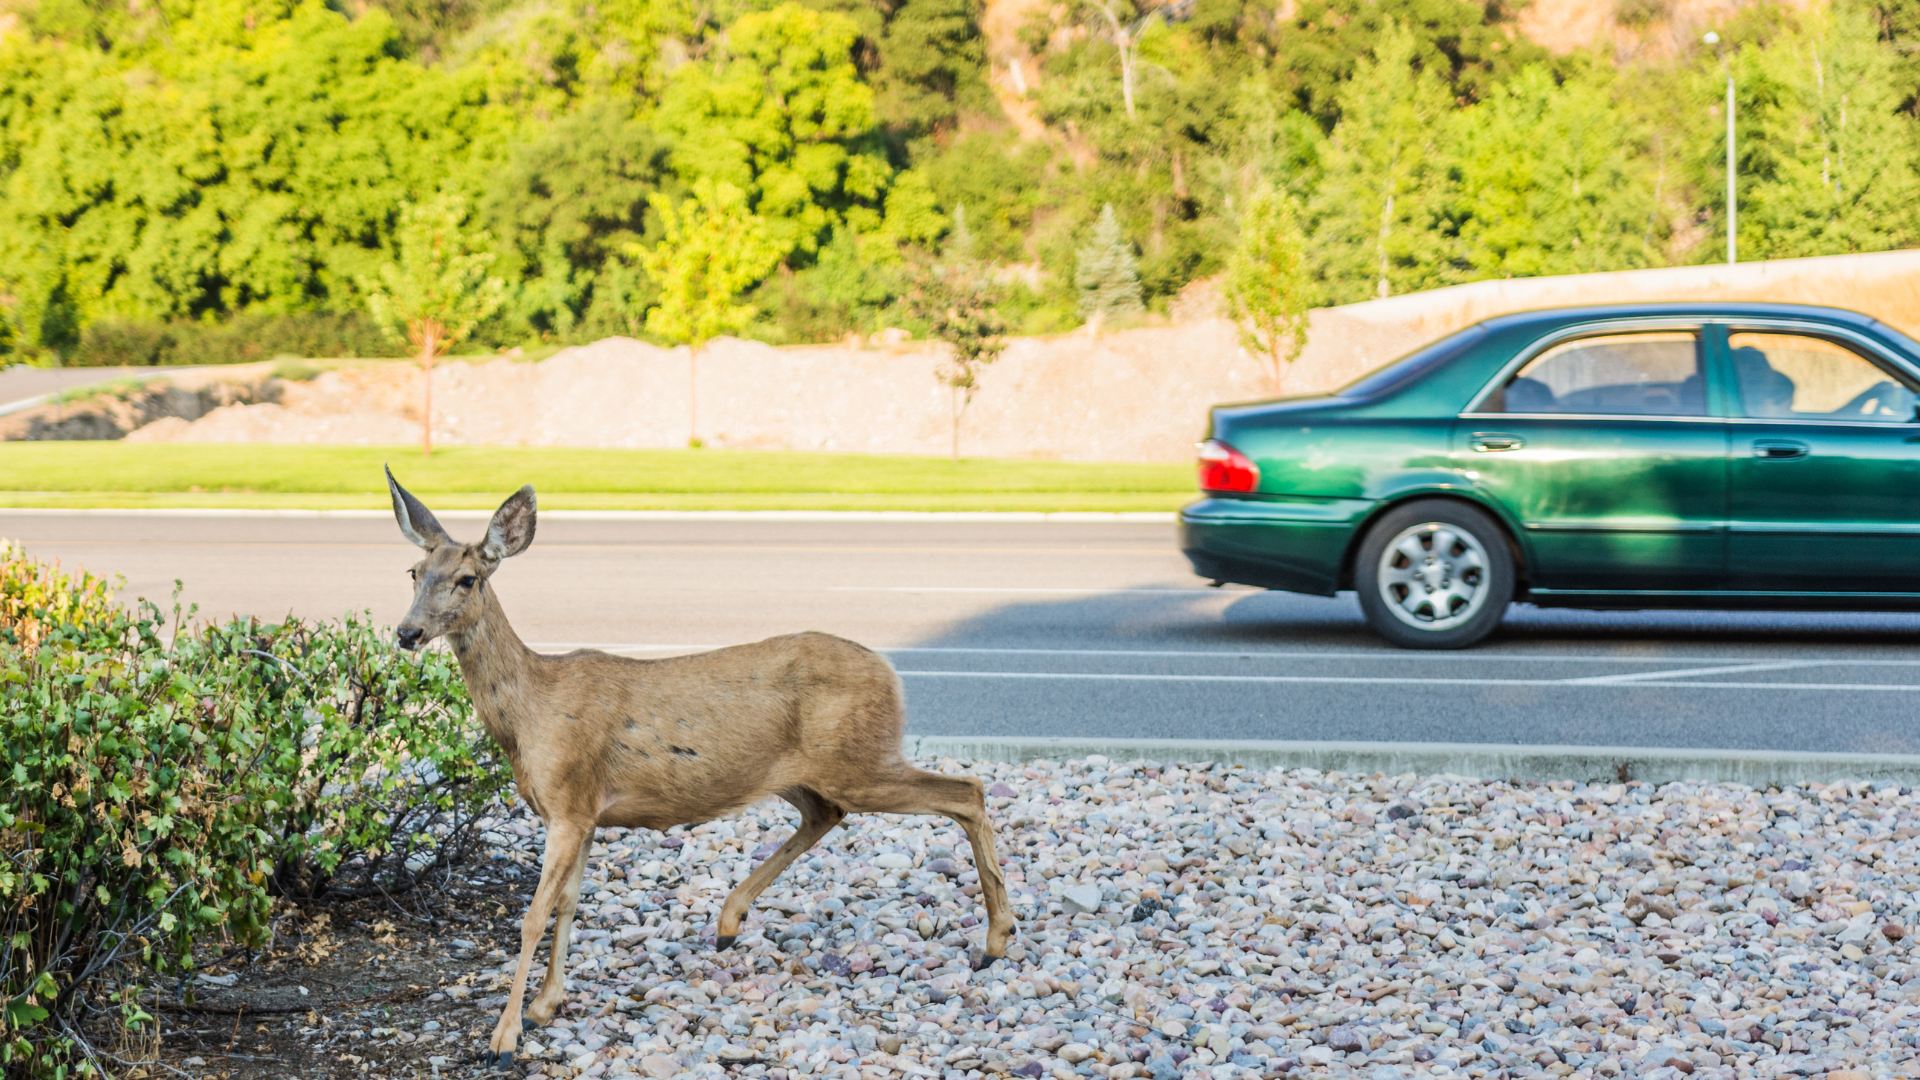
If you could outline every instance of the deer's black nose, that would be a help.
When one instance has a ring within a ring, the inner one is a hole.
[[[421,629],[406,627],[402,627],[395,632],[401,648],[411,651],[418,647],[422,634]]]

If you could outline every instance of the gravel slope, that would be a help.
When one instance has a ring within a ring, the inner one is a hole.
[[[570,973],[571,1015],[522,1044],[529,1069],[550,1075],[983,1076],[1627,1076],[1915,1075],[1920,966],[1905,928],[1915,923],[1920,802],[1899,787],[1529,784],[1112,763],[1096,758],[1062,765],[938,764],[986,779],[1021,925],[1007,961],[975,973],[967,962],[981,935],[969,855],[957,827],[925,818],[854,818],[768,890],[735,949],[715,953],[712,922],[726,889],[787,834],[792,815],[778,804],[668,835],[606,831],[594,851]],[[503,826],[501,857],[537,867],[538,830]],[[503,1001],[505,952],[454,992]],[[476,1054],[486,1029],[443,1034],[449,1053]]]

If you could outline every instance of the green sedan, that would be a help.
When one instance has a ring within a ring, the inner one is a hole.
[[[1480,641],[1497,626],[1510,602],[1589,608],[1920,610],[1920,343],[1869,317],[1840,309],[1753,303],[1689,303],[1555,309],[1498,317],[1453,334],[1331,394],[1216,407],[1199,454],[1201,498],[1181,513],[1182,546],[1197,574],[1216,581],[1322,595],[1353,589],[1370,624],[1389,641],[1413,648],[1458,648]]]

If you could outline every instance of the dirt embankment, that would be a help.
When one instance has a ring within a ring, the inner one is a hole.
[[[265,364],[250,364],[212,371],[165,373],[119,380],[107,385],[63,395],[37,406],[0,416],[0,441],[90,441],[119,439],[164,419],[185,425],[226,406],[259,407],[276,399],[282,382],[271,377]]]
[[[934,375],[941,356],[936,346],[778,348],[729,338],[711,343],[692,364],[686,349],[664,349],[626,338],[611,338],[533,364],[504,360],[445,363],[434,372],[434,436],[436,443],[644,448],[685,447],[691,435],[714,447],[943,455],[951,445],[953,395]],[[1231,324],[1214,321],[1105,335],[1015,341],[985,373],[961,420],[961,452],[972,455],[1121,461],[1184,460],[1201,430],[1208,406],[1220,400],[1253,398],[1271,392],[1261,367],[1237,349]],[[129,436],[144,441],[402,443],[418,439],[421,399],[419,369],[396,364],[345,369],[282,388],[277,404],[225,407],[195,421],[166,419]],[[690,380],[697,381],[697,417],[689,399]]]
[[[1185,461],[1215,403],[1327,391],[1447,333],[1498,314],[1561,305],[1731,299],[1823,304],[1863,311],[1920,336],[1920,251],[1484,282],[1312,312],[1308,349],[1277,377],[1239,347],[1235,325],[1214,315],[1202,288],[1183,298],[1175,324],[1103,334],[1015,340],[983,374],[961,421],[960,451],[967,455],[1117,461]],[[950,447],[953,398],[934,375],[940,354],[934,345],[775,347],[727,338],[711,343],[691,365],[688,352],[615,337],[528,364],[505,359],[444,363],[434,376],[435,442],[462,444],[668,448],[685,446],[691,434],[716,447],[943,455]],[[242,369],[180,377],[173,389],[102,398],[65,418],[49,418],[47,406],[0,420],[0,438],[126,438],[143,441],[405,444],[420,438],[420,372],[408,363],[381,363],[332,371],[308,382],[282,382]]]

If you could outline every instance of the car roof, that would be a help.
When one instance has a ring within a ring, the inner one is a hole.
[[[1862,313],[1831,307],[1782,303],[1727,301],[1681,301],[1555,307],[1493,316],[1468,326],[1362,378],[1333,394],[1357,409],[1395,413],[1419,402],[1459,396],[1464,403],[1520,345],[1568,328],[1660,318],[1738,321],[1743,318],[1785,319],[1847,329],[1878,340],[1906,356],[1910,363],[1920,364],[1920,348],[1897,331]],[[1425,361],[1420,358],[1437,350],[1448,354]]]
[[[1920,367],[1920,343],[1866,314],[1836,307],[1755,301],[1651,301],[1647,302],[1552,307],[1491,316],[1431,342],[1340,389],[1325,393],[1218,405],[1212,410],[1217,430],[1228,430],[1239,418],[1326,409],[1369,415],[1422,415],[1435,407],[1450,415],[1456,405],[1432,403],[1454,397],[1463,405],[1520,345],[1566,327],[1657,318],[1736,320],[1747,318],[1790,319],[1841,327],[1875,338]]]
[[[1649,302],[1553,307],[1493,316],[1476,324],[1492,331],[1526,328],[1545,329],[1574,323],[1650,317],[1681,317],[1718,318],[1743,316],[1804,319],[1842,325],[1861,330],[1880,327],[1881,323],[1866,314],[1837,307],[1769,302],[1735,301],[1680,301],[1676,302]]]

